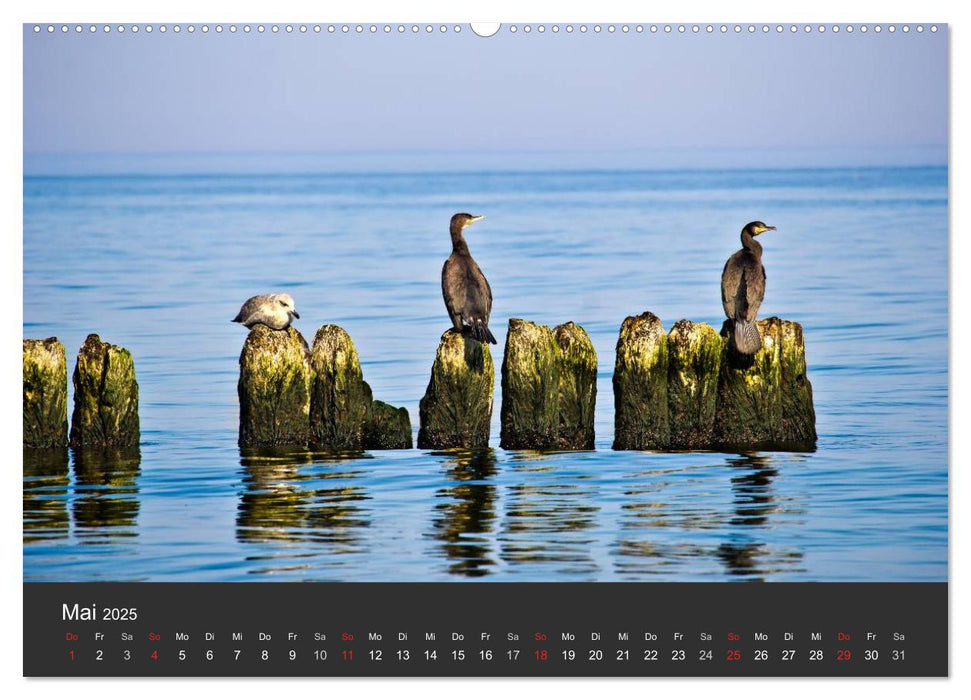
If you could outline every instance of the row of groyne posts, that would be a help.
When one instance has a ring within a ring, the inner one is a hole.
[[[815,416],[801,325],[773,317],[757,322],[764,346],[755,356],[739,356],[730,345],[730,321],[718,332],[709,324],[680,320],[666,334],[659,318],[649,312],[624,319],[617,344],[613,384],[615,407],[614,450],[725,449],[735,451],[762,449],[813,450],[816,441]],[[374,399],[350,334],[330,323],[319,328],[311,347],[294,327],[278,332],[258,324],[250,331],[241,353],[238,389],[240,408],[239,445],[245,447],[292,445],[337,450],[412,448],[412,431],[408,411]],[[598,359],[587,331],[571,321],[551,329],[522,319],[510,319],[501,372],[502,393],[500,446],[507,449],[593,450]],[[138,389],[131,353],[90,334],[80,350],[73,378],[75,393],[70,437],[67,428],[67,377],[65,351],[58,339],[24,340],[24,447],[138,445]],[[488,446],[496,372],[489,347],[450,330],[441,337],[425,396],[420,400],[418,446],[422,449],[479,448]]]

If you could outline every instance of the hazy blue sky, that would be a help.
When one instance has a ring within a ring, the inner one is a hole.
[[[510,34],[505,31],[485,40],[466,29],[460,34],[333,34],[158,34],[34,34],[25,27],[24,96],[24,153],[259,151],[435,150],[664,149],[800,149],[838,154],[845,149],[911,149],[942,162],[947,136],[947,32],[898,34],[726,34]]]

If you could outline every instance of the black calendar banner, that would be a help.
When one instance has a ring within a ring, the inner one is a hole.
[[[940,676],[948,675],[947,584],[475,584],[153,584],[25,584],[25,676]]]

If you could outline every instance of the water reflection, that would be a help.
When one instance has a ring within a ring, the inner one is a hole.
[[[794,549],[779,549],[768,546],[769,532],[783,513],[787,517],[799,512],[797,505],[780,499],[772,487],[780,467],[776,457],[755,453],[729,457],[721,464],[709,464],[675,470],[644,471],[636,475],[637,486],[625,490],[621,528],[625,533],[617,544],[618,571],[624,575],[660,576],[679,571],[710,572],[714,564],[727,571],[729,576],[759,579],[768,574],[800,571],[802,553]],[[717,476],[725,466],[733,471],[726,484]],[[708,532],[721,534],[723,541],[712,546]],[[797,460],[791,455],[786,458],[785,468],[793,468]]]
[[[471,577],[485,576],[492,572],[497,564],[490,538],[496,517],[497,488],[491,478],[495,476],[497,459],[494,449],[432,453],[441,458],[449,485],[436,492],[435,512],[432,523],[433,537],[442,542],[441,550],[449,561],[448,571],[453,574]]]
[[[67,448],[37,449],[25,449],[23,451],[23,540],[25,544],[68,537],[69,528],[68,499],[69,476],[68,472],[69,456]]]
[[[240,543],[262,543],[280,541],[325,543],[333,546],[332,554],[354,553],[360,545],[362,530],[370,525],[369,513],[360,505],[370,497],[363,485],[370,473],[358,468],[345,468],[352,464],[357,467],[366,454],[358,452],[317,452],[299,448],[247,448],[239,451],[244,488],[238,505],[236,536]]]
[[[734,507],[734,515],[730,521],[733,526],[761,526],[766,524],[769,516],[775,509],[775,497],[771,488],[772,481],[778,474],[775,465],[767,455],[757,454],[743,454],[738,457],[727,459],[728,464],[742,473],[731,478]]]
[[[140,508],[139,492],[137,481],[140,474],[141,455],[138,446],[126,448],[95,448],[89,447],[72,449],[74,480],[74,498],[71,507],[76,535],[82,543],[99,544],[121,538],[125,539],[138,536],[137,521]]]
[[[551,453],[525,451],[514,453],[509,466],[516,480],[507,489],[504,527],[500,536],[502,557],[506,563],[528,576],[533,569],[537,578],[555,573],[582,575],[596,572],[598,567],[593,557],[596,539],[592,533],[600,510],[599,488],[591,476],[577,471]]]
[[[770,574],[801,571],[802,552],[794,549],[773,548],[765,541],[771,525],[771,516],[778,513],[799,511],[795,508],[791,508],[774,493],[772,482],[779,473],[775,461],[766,454],[753,453],[727,459],[728,465],[741,473],[731,478],[733,509],[729,524],[730,539],[719,546],[715,554],[724,565],[728,574],[733,577],[742,577],[754,580],[763,580]],[[797,456],[793,456],[784,467],[794,469],[801,459]]]

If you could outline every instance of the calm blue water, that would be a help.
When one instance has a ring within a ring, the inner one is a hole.
[[[947,567],[947,174],[944,168],[748,171],[375,173],[24,178],[24,337],[59,336],[72,359],[88,331],[132,350],[141,391],[141,455],[24,455],[24,575],[26,580],[731,580],[946,580]],[[590,332],[600,357],[596,453],[544,454],[498,450],[500,396],[497,387],[491,452],[448,455],[416,450],[338,456],[322,454],[242,454],[237,447],[237,361],[245,330],[229,322],[245,298],[261,292],[290,291],[302,316],[296,325],[309,339],[323,323],[338,323],[352,333],[376,398],[408,408],[417,434],[419,405],[440,334],[449,325],[440,294],[439,270],[449,251],[448,218],[458,210],[487,216],[468,231],[468,241],[495,292],[492,327],[501,344],[492,352],[499,368],[507,318],[519,316],[550,325],[573,319]],[[761,311],[803,323],[818,419],[819,447],[815,454],[613,453],[612,369],[617,332],[624,316],[651,309],[669,326],[682,317],[721,326],[719,277],[743,224],[757,218],[779,227],[763,238],[769,290]]]

